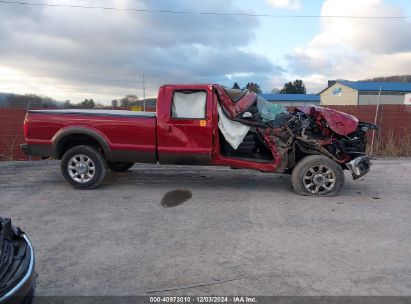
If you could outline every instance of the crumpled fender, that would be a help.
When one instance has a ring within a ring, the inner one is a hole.
[[[357,130],[358,125],[359,121],[355,116],[342,112],[335,110],[318,106],[313,106],[303,106],[297,107],[298,110],[316,118],[317,122],[319,122],[323,119],[327,123],[329,128],[336,133],[340,135],[347,135]]]

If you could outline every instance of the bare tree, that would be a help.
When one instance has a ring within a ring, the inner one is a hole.
[[[13,135],[15,136],[10,137],[6,137],[2,139],[2,143],[5,148],[0,154],[0,158],[2,158],[8,160],[13,160],[14,158],[14,152],[18,144],[18,139],[19,135],[17,134]]]

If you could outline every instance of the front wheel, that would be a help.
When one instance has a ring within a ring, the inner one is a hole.
[[[71,185],[78,189],[92,189],[96,187],[101,183],[105,176],[107,171],[107,163],[100,152],[92,147],[84,145],[76,146],[68,150],[63,156],[61,162],[61,170],[64,177]]]
[[[113,171],[116,172],[123,172],[131,168],[134,164],[135,163],[117,162],[108,162],[108,168]]]
[[[312,155],[306,157],[299,161],[293,170],[291,178],[293,188],[297,194],[301,195],[324,196],[331,196],[335,195],[344,183],[344,172],[340,165],[327,157],[320,155]]]

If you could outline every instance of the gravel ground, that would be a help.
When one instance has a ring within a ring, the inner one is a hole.
[[[407,158],[375,159],[371,172],[365,179],[354,182],[346,172],[346,183],[339,196],[330,198],[300,197],[291,192],[289,176],[267,174],[245,170],[232,170],[228,168],[143,165],[138,164],[125,173],[109,173],[101,187],[95,190],[83,191],[74,190],[61,177],[58,161],[16,162],[0,162],[0,216],[12,217],[14,224],[26,230],[36,250],[38,278],[37,295],[293,295],[411,295],[411,160]],[[173,190],[184,190],[186,202],[174,207],[164,207],[165,194]]]

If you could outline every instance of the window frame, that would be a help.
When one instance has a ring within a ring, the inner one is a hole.
[[[203,89],[192,89],[194,90],[188,89],[183,89],[179,90],[174,90],[172,96],[170,106],[170,119],[175,120],[206,120],[207,118],[207,101],[208,97],[207,95],[207,91]],[[200,118],[179,117],[177,117],[173,116],[173,110],[174,99],[174,95],[177,91],[177,93],[181,93],[190,92],[187,94],[202,92],[206,93],[205,94],[205,98],[204,113],[204,117]]]

